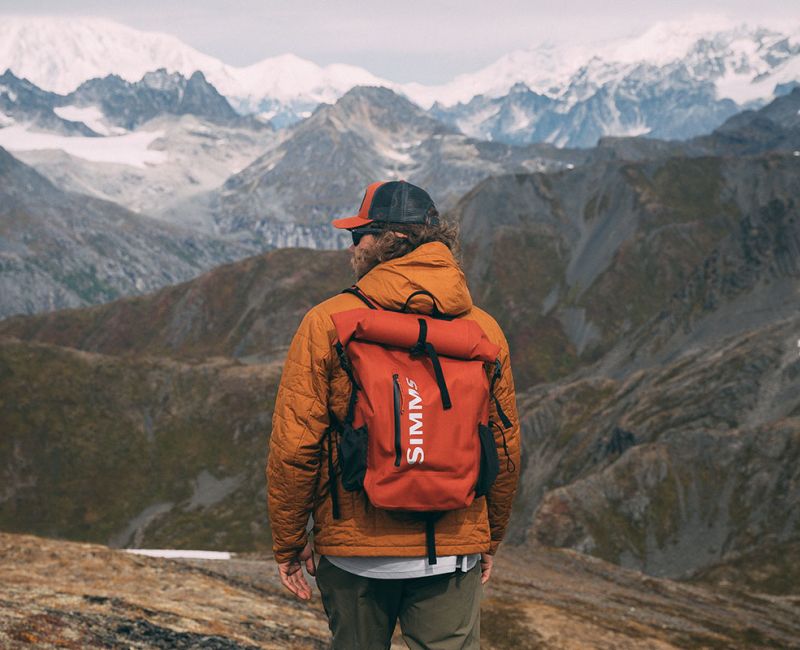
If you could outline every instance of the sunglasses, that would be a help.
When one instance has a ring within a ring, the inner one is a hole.
[[[383,229],[377,228],[362,227],[362,228],[353,229],[349,231],[352,237],[353,245],[357,247],[364,236],[372,234],[377,234],[385,231]]]

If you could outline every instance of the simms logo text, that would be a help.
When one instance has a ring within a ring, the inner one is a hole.
[[[409,440],[409,447],[407,448],[406,459],[409,464],[424,463],[423,434],[423,421],[422,400],[418,390],[417,384],[406,376],[406,382],[408,386],[408,390],[409,402],[408,406],[409,426],[408,434]]]

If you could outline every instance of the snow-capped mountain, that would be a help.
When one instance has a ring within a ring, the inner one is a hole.
[[[147,72],[161,68],[189,77],[198,70],[243,113],[262,112],[269,119],[285,117],[284,121],[296,121],[322,102],[331,103],[355,85],[386,85],[391,84],[358,67],[338,64],[323,67],[290,54],[266,59],[247,67],[235,67],[200,52],[167,34],[140,31],[103,18],[16,17],[4,15],[0,21],[0,70],[11,69],[16,75],[27,79],[44,89],[64,94],[74,90],[85,81],[114,74],[129,82],[139,81]]]
[[[89,80],[67,96],[45,91],[8,71],[0,76],[0,144],[61,188],[117,202],[134,211],[151,214],[193,194],[210,190],[254,160],[274,138],[274,130],[259,120],[238,114],[198,70],[189,78],[162,69],[144,74],[142,80],[131,83],[115,75]]]
[[[63,99],[64,108],[71,105],[77,108],[98,107],[107,119],[117,126],[127,130],[131,130],[157,116],[165,114],[180,115],[191,114],[218,124],[230,125],[243,120],[220,93],[206,80],[202,72],[196,71],[188,78],[177,72],[171,73],[162,68],[145,74],[141,80],[131,83],[113,74],[101,79],[92,79],[81,84],[78,88]]]
[[[8,70],[0,76],[0,129],[5,129],[21,122],[31,125],[37,128],[60,134],[91,137],[98,134],[82,120],[75,120],[73,115],[59,114],[57,107],[61,96],[55,93],[45,91],[25,79],[20,79]]]
[[[637,38],[617,41],[593,48],[543,46],[527,51],[514,52],[473,75],[465,75],[440,88],[414,88],[412,95],[422,106],[433,102],[432,111],[437,117],[472,136],[514,143],[549,142],[562,146],[593,146],[602,136],[647,135],[661,138],[684,139],[710,131],[743,107],[760,106],[800,81],[800,28],[790,35],[758,27],[717,25],[713,28],[699,28],[683,23],[659,23]]]
[[[480,95],[492,98],[502,97],[517,83],[521,82],[533,91],[554,99],[562,99],[571,104],[586,99],[593,90],[615,80],[619,80],[638,67],[665,68],[682,63],[691,74],[694,81],[712,81],[719,99],[730,99],[739,104],[770,97],[776,85],[798,80],[800,74],[800,23],[781,30],[733,23],[723,18],[700,17],[690,22],[658,22],[642,34],[634,37],[590,44],[566,45],[547,43],[525,50],[513,51],[474,73],[463,74],[440,86],[405,84],[403,92],[421,106],[429,109],[435,102],[448,107],[467,102]]]
[[[269,128],[263,122],[239,115],[228,102],[205,78],[202,72],[197,71],[188,78],[177,72],[171,73],[162,68],[145,74],[140,81],[129,82],[116,75],[87,80],[71,93],[64,95],[41,89],[26,79],[20,79],[10,69],[0,76],[0,110],[5,115],[0,121],[0,128],[16,123],[28,124],[42,130],[70,135],[97,136],[121,135],[160,115],[193,115],[220,125],[246,124],[253,128]]]
[[[4,15],[0,21],[0,69],[10,68],[17,76],[25,78],[46,90],[66,94],[76,89],[83,81],[115,74],[130,82],[138,81],[145,73],[162,67],[171,72],[179,72],[188,77],[197,70],[201,70],[217,84],[219,79],[227,74],[225,65],[213,57],[202,54],[170,35],[140,31],[103,18],[20,17]]]
[[[592,146],[601,136],[642,134],[670,138],[687,138],[714,128],[739,109],[762,105],[800,80],[800,23],[771,29],[704,17],[682,22],[658,23],[641,35],[597,44],[567,45],[548,44],[509,53],[491,65],[438,86],[392,83],[355,66],[333,65],[322,67],[291,54],[270,58],[247,67],[233,67],[184,44],[173,36],[139,31],[107,20],[4,17],[0,24],[0,70],[7,68],[48,90],[70,91],[86,80],[114,73],[131,82],[160,67],[189,76],[198,70],[242,113],[259,113],[279,128],[309,116],[320,102],[333,103],[355,85],[381,85],[403,95],[470,136],[519,143],[543,141],[570,146]]]

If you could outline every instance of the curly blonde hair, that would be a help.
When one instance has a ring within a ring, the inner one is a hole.
[[[436,217],[433,224],[386,224],[385,231],[375,235],[375,241],[373,245],[359,256],[357,274],[361,277],[380,263],[401,257],[407,254],[424,244],[434,242],[441,242],[449,248],[457,262],[460,263],[459,229],[456,223],[438,219],[438,213],[433,212],[429,217]]]

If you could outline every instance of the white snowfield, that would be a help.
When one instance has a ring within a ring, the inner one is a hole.
[[[121,135],[127,132],[124,128],[109,125],[106,121],[104,114],[99,106],[94,106],[80,107],[71,105],[54,108],[54,112],[60,117],[65,120],[83,123],[95,132],[103,136],[114,135]]]
[[[45,150],[61,150],[73,156],[94,162],[115,163],[142,168],[161,164],[167,161],[167,152],[150,149],[151,143],[164,136],[164,131],[138,131],[119,136],[103,137],[68,136],[32,130],[28,125],[15,124],[0,129],[0,146],[12,152],[19,152]]]
[[[127,553],[152,557],[189,559],[228,560],[232,559],[232,553],[226,552],[195,550],[159,549],[124,549]]]
[[[589,88],[621,78],[639,64],[655,66],[685,65],[697,80],[715,82],[719,99],[728,97],[739,103],[771,97],[776,84],[797,80],[800,69],[800,22],[766,28],[735,23],[721,16],[696,16],[682,22],[659,22],[638,36],[597,43],[574,45],[547,44],[511,52],[483,69],[459,76],[443,85],[397,84],[355,66],[334,64],[322,67],[291,54],[269,58],[247,67],[234,67],[187,46],[172,35],[140,31],[106,19],[0,16],[0,70],[8,69],[46,89],[66,94],[88,79],[114,73],[131,82],[140,80],[145,73],[162,67],[188,76],[198,70],[234,104],[255,108],[261,100],[283,103],[331,103],[355,85],[382,85],[402,93],[426,109],[436,101],[446,106],[468,101],[477,95],[502,96],[517,82],[523,82],[534,91],[559,98],[575,83]]]

